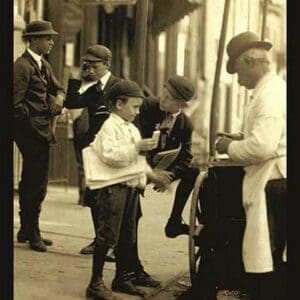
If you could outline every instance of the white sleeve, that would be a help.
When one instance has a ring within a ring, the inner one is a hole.
[[[128,166],[129,164],[137,158],[138,152],[133,142],[129,143],[122,140],[117,140],[117,128],[110,126],[105,126],[109,123],[104,123],[101,129],[97,135],[92,145],[99,155],[103,162],[113,167],[119,168]]]
[[[255,111],[252,122],[252,129],[250,133],[244,140],[238,141],[232,141],[229,146],[228,151],[229,156],[235,161],[245,164],[256,164],[271,158],[276,157],[276,153],[284,127],[284,114],[282,102],[282,97],[274,92],[267,91],[261,95],[258,104],[255,108]]]

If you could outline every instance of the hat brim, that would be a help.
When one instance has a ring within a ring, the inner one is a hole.
[[[22,34],[22,37],[31,36],[37,36],[52,35],[58,35],[59,33],[53,30],[48,30],[46,31],[40,31],[25,33]]]
[[[244,52],[252,48],[263,48],[269,51],[272,48],[273,44],[267,41],[257,41],[255,42],[254,42],[247,44],[247,46],[240,51],[240,52],[236,57],[230,58],[229,59],[226,66],[226,69],[229,74],[233,74],[236,73],[235,64],[235,60]]]
[[[100,58],[90,54],[85,54],[87,55],[82,56],[82,59],[86,61],[102,62],[106,60],[102,58]]]

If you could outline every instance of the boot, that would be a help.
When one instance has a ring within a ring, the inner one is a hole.
[[[124,271],[119,274],[116,274],[115,278],[113,279],[111,287],[113,291],[125,293],[142,297],[146,295],[146,293],[142,290],[138,288],[132,283],[132,279],[134,275],[135,274],[130,274]]]
[[[102,278],[100,278],[97,282],[93,282],[91,281],[86,290],[86,297],[95,298],[93,299],[112,300],[116,300],[120,299],[118,298],[112,294],[112,291],[110,290],[105,286]]]

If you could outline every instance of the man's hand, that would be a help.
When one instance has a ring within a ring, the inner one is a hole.
[[[143,139],[136,143],[136,147],[139,152],[142,151],[149,151],[157,147],[157,141],[155,139],[149,138],[145,138],[147,139]]]
[[[60,115],[62,111],[63,107],[64,97],[61,95],[57,95],[54,99],[52,103],[50,105],[50,111],[52,115],[57,116],[55,115]]]
[[[233,140],[227,137],[222,137],[217,141],[216,146],[216,150],[221,154],[227,154],[228,152],[228,147],[229,145],[232,141]]]
[[[53,116],[60,115],[62,111],[62,109],[63,107],[58,105],[54,103],[51,103],[50,105],[50,109],[51,115],[55,115]]]
[[[233,133],[233,134],[225,132],[219,132],[218,131],[217,136],[221,137],[225,137],[229,138],[233,140],[241,140],[243,139],[243,135],[240,131],[240,133]]]

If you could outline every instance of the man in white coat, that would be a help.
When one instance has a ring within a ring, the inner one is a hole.
[[[244,32],[232,38],[226,47],[229,58],[227,65],[227,72],[231,74],[237,73],[239,84],[249,90],[254,90],[249,101],[245,106],[244,117],[244,133],[232,134],[223,133],[216,144],[216,148],[219,153],[227,153],[231,159],[245,166],[245,175],[243,185],[243,204],[246,215],[246,225],[243,242],[243,261],[248,280],[250,292],[253,299],[286,299],[286,208],[287,204],[286,187],[286,83],[271,70],[271,58],[269,51],[273,45],[269,42],[260,40],[257,35],[251,32]]]

